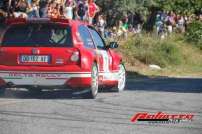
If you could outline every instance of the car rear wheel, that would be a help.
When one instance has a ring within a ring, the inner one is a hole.
[[[126,70],[124,65],[122,64],[120,64],[119,66],[120,70],[119,68],[119,72],[118,76],[119,74],[118,78],[119,76],[118,83],[118,84],[115,90],[116,92],[120,92],[124,90],[125,89],[126,81]]]
[[[96,64],[93,64],[91,74],[91,86],[89,92],[87,94],[87,98],[91,99],[95,99],[98,93],[98,69]]]

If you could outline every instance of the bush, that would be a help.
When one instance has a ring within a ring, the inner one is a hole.
[[[182,56],[179,49],[176,44],[175,44],[171,42],[160,42],[155,51],[156,55],[157,53],[158,55],[157,59],[159,59],[161,65],[165,66],[168,65],[177,65],[181,63],[182,59],[181,56],[182,58]]]
[[[171,65],[177,65],[181,63],[182,59],[182,55],[178,47],[175,43],[174,41],[164,40],[163,41],[158,39],[158,38],[146,36],[138,37],[137,36],[131,38],[122,46],[120,50],[124,55],[126,62],[130,63],[133,65],[136,60],[138,60],[144,63],[145,64],[154,64],[164,67]]]
[[[186,40],[189,42],[193,42],[191,43],[195,45],[198,47],[202,50],[202,22],[198,21],[193,21],[195,22],[190,23],[187,28],[186,36]]]

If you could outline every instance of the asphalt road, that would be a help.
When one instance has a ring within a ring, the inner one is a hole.
[[[52,92],[46,91],[41,94],[32,95],[28,92],[23,90],[7,90],[6,95],[0,98],[0,134],[149,134],[202,134],[202,79],[186,78],[181,79],[173,78],[138,78],[134,79],[129,79],[127,83],[127,90],[121,93],[105,92],[100,92],[96,100],[83,99],[69,91],[56,91]],[[150,124],[146,122],[131,123],[130,119],[135,113],[142,112],[155,113],[160,111],[172,114],[191,113],[195,115],[192,121],[188,121],[177,124]]]

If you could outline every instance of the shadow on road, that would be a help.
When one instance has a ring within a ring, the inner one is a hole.
[[[129,76],[127,80],[126,89],[132,91],[142,90],[143,91],[152,91],[167,92],[171,92],[188,93],[202,93],[202,78],[177,78],[163,77],[159,76],[153,77],[144,76],[137,73],[133,73],[129,72]]]
[[[86,99],[87,97],[88,96],[84,93],[79,93],[72,90],[61,90],[49,91],[45,91],[37,92],[35,93],[24,90],[19,90],[7,89],[5,93],[3,94],[5,95],[1,95],[0,98],[13,98],[18,99],[16,98],[27,99]]]

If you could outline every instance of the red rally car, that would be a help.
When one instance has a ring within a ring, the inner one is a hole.
[[[8,26],[3,34],[3,37],[0,43],[0,92],[3,93],[5,89],[14,87],[19,88],[26,88],[29,90],[56,89],[62,88],[83,89],[88,89],[88,98],[95,98],[99,88],[115,88],[116,91],[121,91],[125,89],[126,73],[125,68],[122,62],[122,57],[111,49],[117,48],[118,46],[117,42],[112,42],[107,46],[104,41],[96,30],[91,26],[83,22],[63,19],[35,19],[31,20],[21,19],[9,19],[7,22]]]

